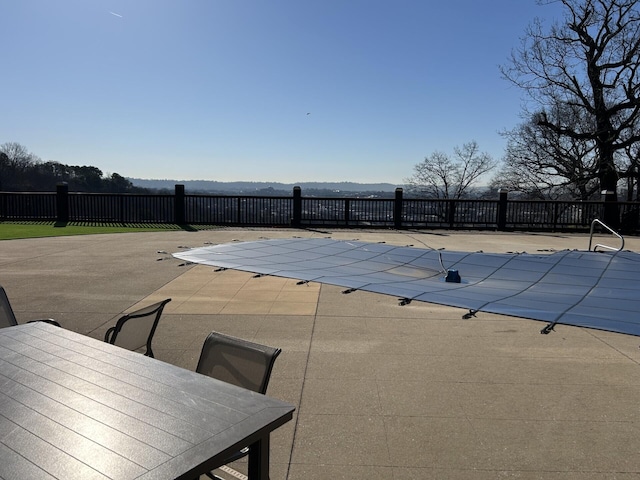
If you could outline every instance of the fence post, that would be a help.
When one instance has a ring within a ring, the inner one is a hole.
[[[69,207],[68,184],[65,182],[61,182],[56,185],[56,214],[57,222],[66,223],[69,221]]]
[[[185,186],[182,184],[175,184],[174,207],[174,213],[175,223],[179,225],[185,225]]]
[[[502,231],[506,230],[507,207],[508,199],[508,191],[500,189],[499,192],[499,197],[497,215],[497,227],[498,231]]]
[[[350,199],[346,198],[344,202],[344,210],[343,214],[345,223],[348,227],[350,220]]]
[[[395,189],[395,198],[394,203],[393,214],[394,228],[400,230],[398,229],[402,229],[403,193],[403,189],[399,187]]]
[[[454,228],[455,223],[456,201],[457,200],[449,200],[448,205],[447,217],[448,217],[449,228]]]
[[[297,186],[294,186],[293,191],[293,217],[291,220],[291,225],[294,227],[299,228],[301,224],[302,208],[301,191],[301,187]]]

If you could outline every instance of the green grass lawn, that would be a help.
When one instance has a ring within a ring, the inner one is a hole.
[[[182,226],[170,224],[127,224],[93,223],[69,222],[64,224],[53,222],[0,222],[0,240],[32,238],[43,237],[97,234],[154,231],[194,231],[200,229],[207,229],[216,228],[211,226],[203,227]]]

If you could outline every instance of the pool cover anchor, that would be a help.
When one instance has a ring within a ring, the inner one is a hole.
[[[555,331],[554,328],[557,323],[557,320],[548,324],[543,328],[541,329],[540,333],[543,334],[547,335],[553,331]]]

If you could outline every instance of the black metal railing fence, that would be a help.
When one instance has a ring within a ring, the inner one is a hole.
[[[67,221],[89,222],[128,223],[175,223],[174,195],[133,194],[119,194],[69,193],[68,198],[68,216]]]
[[[57,192],[0,192],[0,220],[51,221],[65,222],[156,223],[233,226],[298,227],[330,227],[420,229],[472,229],[550,231],[588,231],[593,219],[603,219],[607,212],[604,202],[509,200],[507,194],[502,192],[497,200],[449,200],[404,198],[401,189],[396,190],[395,198],[350,198],[304,197],[297,186],[291,196],[253,196],[201,195],[185,194],[183,185],[176,185],[175,194],[105,194],[68,192],[65,185],[60,185]],[[636,202],[616,202],[618,230],[628,233],[640,233],[640,203]]]
[[[292,197],[229,196],[205,195],[185,195],[184,223],[200,225],[236,225],[259,226],[273,226],[290,225],[293,217],[292,210]]]

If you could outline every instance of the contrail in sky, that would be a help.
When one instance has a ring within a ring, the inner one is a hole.
[[[120,18],[123,18],[123,16],[119,14],[112,11],[109,12],[109,13]]]

